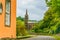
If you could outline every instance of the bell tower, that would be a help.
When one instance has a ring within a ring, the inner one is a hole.
[[[26,8],[25,20],[25,26],[28,31],[28,15],[27,10]]]

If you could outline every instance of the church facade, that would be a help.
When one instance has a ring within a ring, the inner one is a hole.
[[[16,0],[0,0],[0,38],[16,38]]]

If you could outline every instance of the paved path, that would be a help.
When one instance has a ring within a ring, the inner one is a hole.
[[[53,37],[49,36],[37,36],[32,38],[22,39],[23,40],[55,40]]]

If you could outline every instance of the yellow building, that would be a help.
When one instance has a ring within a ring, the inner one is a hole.
[[[16,38],[16,0],[0,0],[0,38]]]

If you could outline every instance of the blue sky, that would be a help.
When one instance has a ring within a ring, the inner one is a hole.
[[[24,17],[26,12],[26,8],[28,11],[29,19],[32,20],[39,20],[43,19],[44,15],[44,14],[47,10],[48,9],[46,5],[45,0],[17,0],[17,16],[19,16]]]

